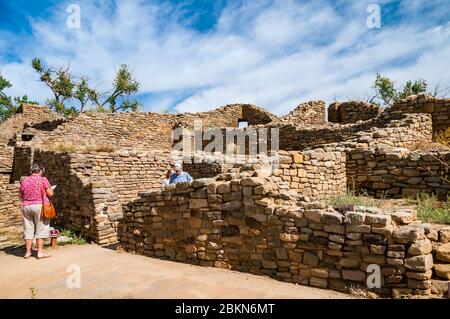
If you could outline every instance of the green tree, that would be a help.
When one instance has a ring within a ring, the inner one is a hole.
[[[37,102],[30,100],[27,95],[20,97],[15,97],[13,98],[7,95],[4,91],[6,89],[12,87],[12,84],[6,79],[2,76],[0,76],[0,123],[6,120],[13,115],[21,104],[29,103],[30,104],[38,104]]]
[[[90,99],[90,94],[91,90],[88,84],[88,81],[86,77],[82,76],[79,83],[77,83],[75,87],[75,91],[73,96],[80,104],[80,112],[84,112],[86,106]]]
[[[121,65],[113,82],[113,89],[110,91],[102,93],[94,89],[90,91],[90,99],[95,103],[97,110],[103,112],[106,110],[113,113],[120,111],[137,111],[141,105],[138,101],[128,98],[133,94],[138,93],[140,84],[133,78],[132,74],[127,65]]]
[[[53,93],[54,97],[48,100],[47,103],[50,108],[59,113],[67,116],[76,115],[79,111],[74,107],[66,107],[65,102],[73,98],[76,90],[76,85],[75,76],[69,72],[70,64],[65,68],[54,69],[53,67],[44,67],[40,59],[34,58],[32,61],[32,67],[40,76],[40,81],[44,83]]]
[[[17,109],[16,108],[13,104],[10,97],[6,95],[3,90],[12,87],[12,85],[8,80],[1,76],[0,77],[0,122],[2,122],[8,118],[13,114],[15,113]]]
[[[377,99],[384,103],[384,104],[388,106],[392,106],[397,100],[405,98],[410,95],[415,95],[421,93],[427,93],[427,89],[428,85],[425,79],[419,79],[413,82],[408,80],[405,85],[400,88],[396,88],[394,81],[393,81],[387,77],[382,76],[378,73],[374,82],[373,87],[375,90],[375,96],[369,101],[372,102]]]

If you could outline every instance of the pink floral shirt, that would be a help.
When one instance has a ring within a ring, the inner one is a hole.
[[[42,199],[41,180],[42,179],[44,189],[47,190],[50,186],[49,181],[44,177],[37,175],[31,175],[23,180],[20,187],[20,192],[22,201],[22,205],[25,206],[40,204],[42,203]],[[46,193],[44,191],[44,202],[48,204],[49,200]]]

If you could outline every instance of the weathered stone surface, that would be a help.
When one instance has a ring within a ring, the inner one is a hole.
[[[300,235],[299,234],[281,233],[280,234],[280,240],[284,242],[296,242],[300,239]]]
[[[321,222],[325,224],[326,225],[338,225],[342,224],[343,220],[343,215],[337,212],[329,212],[327,211],[323,213],[321,217]]]
[[[189,203],[189,208],[192,209],[196,209],[201,208],[208,207],[208,203],[207,199],[191,199]]]
[[[405,267],[412,270],[419,271],[427,271],[433,267],[433,258],[431,254],[427,254],[429,255],[414,256],[416,257],[406,258],[405,261]]]
[[[215,179],[211,178],[201,178],[199,179],[194,179],[191,184],[192,187],[197,188],[206,186],[215,182]]]
[[[450,264],[434,264],[434,269],[436,273],[437,276],[444,279],[450,280]]]
[[[421,226],[411,225],[407,225],[405,226],[401,226],[398,228],[394,230],[393,237],[396,242],[400,243],[405,244],[409,242],[414,242],[420,239],[421,239],[425,238],[425,234],[424,230]]]
[[[408,254],[413,255],[425,255],[429,254],[432,250],[432,245],[430,240],[428,239],[422,239],[424,240],[419,240],[413,243],[408,250]]]
[[[303,263],[310,266],[315,267],[318,265],[319,260],[318,256],[311,252],[307,251],[306,251],[303,256]]]
[[[436,295],[442,296],[448,294],[448,287],[449,289],[448,281],[442,280],[432,280],[431,283],[431,292]]]
[[[439,241],[443,243],[450,243],[450,226],[448,226],[441,228],[439,231]]]
[[[415,220],[415,215],[413,212],[407,211],[401,211],[399,212],[394,212],[392,215],[392,219],[397,222],[401,224],[409,224]]]
[[[431,287],[431,280],[421,281],[412,279],[408,279],[407,283],[408,287],[408,288],[419,289],[430,289]]]
[[[432,271],[431,269],[425,272],[412,272],[410,271],[406,272],[406,276],[411,279],[420,280],[430,280],[432,277]]]
[[[374,225],[382,227],[382,226],[386,226],[391,224],[391,216],[386,214],[367,214],[365,219],[365,223],[367,223],[373,226]]]
[[[342,278],[348,280],[353,281],[364,282],[366,279],[366,273],[362,271],[358,270],[353,270],[343,269],[342,272]]]
[[[345,222],[349,224],[356,225],[360,225],[364,223],[366,216],[367,215],[363,213],[353,212],[347,212],[345,215]]]
[[[440,245],[436,250],[436,256],[437,260],[446,262],[450,262],[450,243],[445,243],[447,244]]]
[[[358,268],[360,265],[360,260],[357,259],[343,258],[339,260],[339,265],[344,268]]]
[[[317,209],[313,209],[315,210],[306,210],[304,213],[305,218],[306,218],[316,223],[320,223],[322,218],[323,212],[324,211]]]

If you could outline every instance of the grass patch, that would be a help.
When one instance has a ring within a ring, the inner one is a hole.
[[[450,195],[448,196],[446,201],[439,201],[436,196],[425,193],[421,193],[414,199],[408,199],[409,203],[416,205],[418,218],[423,221],[430,222],[446,224],[450,224]]]
[[[68,153],[73,153],[78,151],[78,146],[72,143],[61,143],[57,145],[55,145],[57,146],[53,149],[59,152]]]
[[[79,233],[69,229],[64,229],[60,231],[60,236],[64,236],[72,238],[72,241],[64,243],[60,242],[59,245],[73,244],[78,245],[82,245],[88,243],[89,241],[88,239],[80,235]]]
[[[379,208],[383,206],[383,200],[378,200],[373,198],[369,196],[366,192],[358,193],[352,189],[346,191],[346,193],[334,196],[328,199],[328,204],[333,206],[344,205],[366,206],[373,207],[377,207]]]

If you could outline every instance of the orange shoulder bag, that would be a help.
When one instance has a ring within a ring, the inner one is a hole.
[[[43,178],[41,178],[41,183],[42,203],[42,208],[41,212],[42,218],[47,219],[51,219],[56,217],[56,211],[54,207],[51,202],[47,203],[46,204],[44,199],[45,197],[45,190],[43,184]]]

